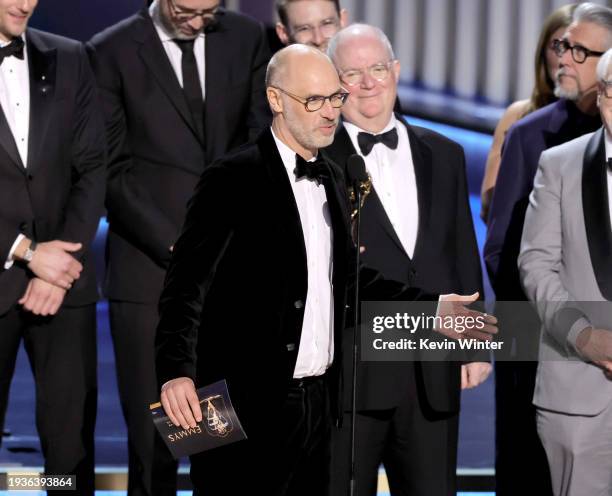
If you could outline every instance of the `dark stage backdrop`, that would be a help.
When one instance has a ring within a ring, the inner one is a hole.
[[[147,0],[40,0],[30,23],[33,27],[82,41],[87,41],[95,34],[107,27],[132,14],[151,2]],[[229,2],[222,0],[220,5],[227,5],[228,8],[237,9],[265,23],[269,23],[272,18],[273,0],[236,0]]]
[[[40,29],[83,41],[89,40],[94,34],[139,10],[143,6],[147,4],[147,0],[40,0],[30,23],[31,26]]]

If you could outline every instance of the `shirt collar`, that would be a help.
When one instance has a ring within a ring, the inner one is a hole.
[[[277,137],[272,128],[270,128],[278,150],[284,165],[288,172],[292,174],[296,166],[296,154],[298,154]],[[316,156],[311,159],[307,162],[312,162],[316,160],[318,156]]]
[[[365,132],[369,134],[373,134],[368,131],[366,131],[355,125],[347,121],[342,121],[350,137],[355,141],[359,132]],[[397,120],[393,112],[389,121],[387,125],[380,132],[375,134],[382,134],[389,131],[394,128],[395,128],[397,124]]]
[[[0,47],[4,47],[10,44],[11,42],[12,41],[7,42],[4,41],[0,42]],[[26,39],[25,30],[20,37],[24,42],[25,45]],[[25,46],[24,44],[24,48],[25,50]]]
[[[168,31],[161,20],[160,13],[160,9],[159,0],[154,0],[149,8],[149,13],[162,43],[172,42],[176,38],[172,33]],[[196,39],[205,37],[205,33],[203,32],[196,37]]]

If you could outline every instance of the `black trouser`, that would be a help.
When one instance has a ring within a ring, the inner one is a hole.
[[[495,367],[496,439],[496,495],[501,496],[514,496],[525,492],[525,481],[529,481],[530,492],[539,496],[550,496],[552,492],[550,472],[545,452],[538,435],[536,423],[536,409],[533,403],[533,398],[537,368],[537,362],[496,362]]]
[[[36,424],[45,460],[45,474],[50,475],[76,475],[76,491],[66,491],[71,495],[94,495],[94,433],[97,403],[96,313],[95,304],[77,308],[61,308],[54,317],[38,317],[17,307],[0,317],[0,431],[4,423],[4,418],[19,345],[23,339],[34,376],[36,389]],[[62,494],[62,490],[53,494]]]
[[[251,435],[246,428],[247,440],[208,451],[192,457],[191,477],[195,487],[194,495],[207,496],[241,496],[250,495],[283,496],[326,496],[329,480],[330,442],[330,418],[328,386],[325,378],[292,381],[284,406],[276,412],[266,403],[265,384],[261,389],[261,410],[258,414],[269,412],[269,416],[262,416],[256,431]]]
[[[394,496],[456,496],[456,474],[458,431],[458,414],[442,414],[430,411],[424,405],[416,390],[413,369],[406,369],[412,378],[409,387],[399,404],[393,409],[361,411],[357,412],[355,425],[356,453],[355,470],[356,496],[375,496],[377,492],[378,471],[380,464],[384,465],[390,488],[390,493]],[[331,496],[348,496],[350,469],[350,411],[344,414],[343,429],[333,431],[332,473]]]
[[[156,329],[158,322],[158,313],[156,304],[142,304],[114,301],[109,303],[111,331],[113,339],[119,391],[123,413],[128,429],[129,474],[128,481],[128,495],[133,496],[153,496],[176,495],[177,485],[177,463],[159,436],[153,424],[149,410],[149,405],[158,401],[160,393],[155,372],[155,361],[154,342]]]

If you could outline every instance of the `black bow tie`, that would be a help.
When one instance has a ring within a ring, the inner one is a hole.
[[[313,180],[320,184],[324,178],[329,176],[329,170],[327,164],[324,159],[319,156],[315,161],[309,162],[303,159],[300,155],[296,154],[296,166],[294,170],[294,173],[297,179],[305,177],[309,180]]]
[[[398,145],[398,134],[396,128],[394,128],[384,133],[375,135],[364,132],[358,132],[358,144],[362,154],[366,156],[371,152],[375,144],[381,143],[391,149],[396,149]]]
[[[3,61],[6,57],[14,56],[22,60],[24,59],[24,43],[21,37],[17,37],[12,40],[9,44],[5,46],[0,48],[0,65]]]
[[[611,157],[607,159],[607,166],[610,171],[612,171],[612,157]]]

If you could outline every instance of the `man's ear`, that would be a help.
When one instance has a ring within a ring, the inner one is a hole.
[[[283,109],[283,105],[280,96],[280,92],[275,88],[271,87],[267,87],[266,92],[267,97],[268,101],[273,113],[282,113]]]
[[[392,68],[394,75],[396,83],[399,82],[401,72],[401,68],[399,60],[394,60],[393,63]]]
[[[340,28],[342,28],[346,27],[349,23],[349,17],[347,9],[341,9],[340,12]]]
[[[275,26],[276,33],[279,39],[283,45],[289,45],[290,43],[289,35],[288,31],[286,27],[283,23],[279,22],[277,22]]]

